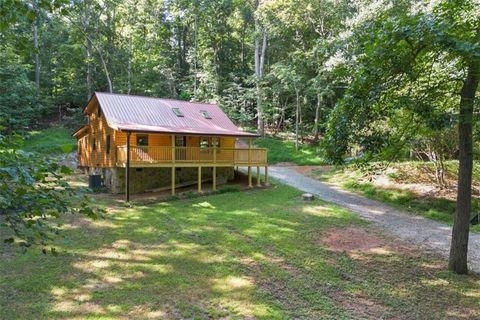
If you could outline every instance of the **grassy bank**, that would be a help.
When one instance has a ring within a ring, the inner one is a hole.
[[[458,162],[452,161],[447,163],[446,179],[449,188],[442,190],[434,190],[435,181],[432,164],[421,162],[407,162],[390,164],[388,170],[384,171],[380,170],[381,165],[377,163],[361,167],[351,166],[336,168],[329,171],[315,170],[311,172],[314,178],[338,184],[345,188],[359,193],[368,197],[421,216],[445,223],[452,224],[456,207],[455,194],[456,175],[458,168]],[[480,182],[480,163],[475,163],[474,170],[474,185],[478,186]],[[475,197],[472,203],[473,212],[480,212],[480,202]],[[472,231],[480,233],[480,225],[471,226]],[[377,182],[381,180],[387,180],[391,182],[388,186]],[[428,192],[422,191],[421,186],[433,190]],[[400,187],[413,185],[412,188]]]
[[[44,154],[49,154],[68,153],[76,150],[76,139],[70,134],[72,134],[71,130],[64,128],[48,128],[48,129],[36,131],[31,131],[25,140],[24,149],[28,151],[36,152]]]
[[[458,276],[444,271],[445,265],[441,260],[384,235],[353,214],[320,201],[308,202],[300,201],[300,191],[284,186],[269,189],[218,195],[129,208],[111,207],[105,219],[93,221],[77,216],[69,216],[64,225],[66,237],[57,239],[56,246],[60,256],[44,255],[33,247],[23,255],[0,243],[2,258],[0,264],[0,318],[17,319],[44,318],[54,319],[75,318],[115,319],[122,318],[153,319],[159,318],[178,319],[190,318],[201,319],[239,318],[278,319],[300,318],[321,319],[407,319],[480,318],[480,279],[473,276]]]
[[[260,138],[255,140],[255,145],[264,148],[268,148],[268,161],[270,164],[283,163],[287,162],[298,165],[319,165],[326,164],[326,162],[322,156],[319,147],[307,144],[299,144],[299,148],[297,152],[295,149],[295,144],[293,141],[274,138]]]

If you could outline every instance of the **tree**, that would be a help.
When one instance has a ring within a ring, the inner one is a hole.
[[[254,39],[255,54],[254,58],[255,64],[255,73],[257,93],[257,129],[262,137],[265,135],[264,121],[263,116],[263,105],[261,88],[260,84],[263,78],[265,60],[265,56],[267,44],[267,32],[265,27],[261,26],[257,12],[254,19],[255,21],[255,34]],[[258,9],[260,5],[260,0],[255,0],[255,9]]]
[[[31,124],[35,113],[39,113],[41,109],[41,105],[37,101],[36,96],[37,90],[34,82],[28,79],[28,74],[32,65],[23,64],[19,55],[15,54],[11,48],[0,46],[0,92],[2,93],[0,96],[0,132],[11,133],[16,130],[23,131]]]
[[[38,91],[40,88],[40,61],[39,44],[38,33],[39,15],[39,11],[36,0],[32,0],[32,9],[36,17],[32,24],[33,34],[34,45],[35,67],[35,83]]]
[[[96,218],[103,210],[93,208],[87,197],[70,186],[63,176],[72,172],[68,167],[58,165],[54,160],[45,160],[37,155],[25,152],[19,149],[21,145],[21,138],[17,136],[0,136],[0,221],[12,231],[12,235],[5,235],[4,241],[8,243],[16,243],[25,249],[34,244],[42,245],[44,254],[53,235],[59,233],[58,226],[51,221],[67,213],[79,213],[84,214],[91,218]],[[53,247],[51,252],[55,253]]]
[[[453,1],[445,0],[434,6],[414,6],[407,1],[380,11],[360,22],[351,38],[353,51],[345,53],[352,58],[350,69],[354,75],[346,94],[330,119],[328,135],[332,152],[336,158],[354,144],[360,145],[363,150],[390,156],[398,155],[398,150],[410,141],[420,126],[441,130],[445,123],[444,119],[458,109],[459,163],[457,202],[449,263],[449,268],[457,273],[467,273],[467,255],[470,211],[471,207],[472,139],[473,111],[479,78],[480,39],[479,30],[480,18],[475,1]]]
[[[299,130],[301,115],[301,102],[303,87],[303,80],[299,74],[297,73],[295,69],[287,65],[280,64],[276,64],[272,66],[272,70],[271,72],[273,77],[277,78],[284,87],[294,93],[295,97],[295,149],[298,150],[299,134]]]

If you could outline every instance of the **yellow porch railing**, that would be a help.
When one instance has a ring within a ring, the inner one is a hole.
[[[130,146],[130,166],[156,166],[189,165],[209,164],[216,165],[249,165],[254,166],[267,164],[267,149],[259,148],[225,148],[203,147],[180,147],[158,146]],[[125,166],[127,161],[127,146],[117,146],[116,161],[118,166]]]

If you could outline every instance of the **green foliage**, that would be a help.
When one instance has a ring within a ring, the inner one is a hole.
[[[3,225],[10,229],[12,235],[3,235],[2,237],[5,242],[11,243],[15,242],[25,249],[34,244],[39,244],[44,247],[42,251],[46,252],[46,247],[53,234],[59,233],[58,225],[53,224],[54,220],[67,213],[80,213],[94,219],[101,211],[92,207],[89,199],[81,192],[71,187],[64,177],[72,172],[70,168],[58,165],[56,161],[40,157],[34,153],[29,153],[19,149],[21,145],[21,138],[16,136],[8,138],[0,135],[0,218]]]
[[[358,22],[342,53],[350,59],[344,65],[349,71],[347,76],[351,81],[344,96],[331,115],[328,124],[326,145],[328,156],[338,161],[347,155],[353,155],[359,150],[376,154],[381,158],[394,159],[403,154],[402,149],[409,146],[423,133],[446,130],[455,126],[460,88],[463,82],[463,67],[476,56],[480,56],[480,50],[474,24],[480,19],[472,1],[442,1],[430,7],[407,1],[394,3],[366,16],[365,20]]]
[[[41,108],[37,101],[36,97],[37,91],[33,82],[29,80],[28,75],[30,66],[23,63],[19,55],[15,54],[12,49],[1,44],[0,49],[0,132],[11,132],[14,130],[25,130],[34,118],[41,112]]]
[[[22,147],[25,151],[36,152],[42,154],[47,154],[70,153],[76,150],[76,140],[71,134],[71,130],[64,128],[49,128],[49,129],[34,131],[30,131],[27,136],[23,146]]]
[[[27,127],[32,124],[42,124],[58,120],[62,125],[72,128],[81,123],[81,111],[93,91],[107,91],[111,81],[112,91],[116,92],[219,103],[229,116],[242,127],[254,126],[257,121],[257,102],[262,101],[266,126],[275,130],[291,130],[296,118],[302,118],[302,136],[313,132],[317,94],[325,94],[319,125],[323,133],[323,124],[335,102],[337,93],[333,88],[336,81],[326,65],[329,59],[335,52],[335,37],[345,29],[344,21],[355,13],[355,6],[346,0],[338,1],[287,0],[272,3],[260,1],[257,7],[253,1],[216,1],[152,0],[107,2],[94,0],[69,3],[64,0],[50,2],[41,0],[30,3],[14,0],[1,6],[2,17],[0,23],[5,51],[14,55],[4,64],[22,66],[22,71],[5,68],[6,72],[15,76],[7,80],[18,84],[18,92],[25,93],[4,109],[20,111],[18,127]],[[254,67],[255,16],[267,33],[267,58],[265,62],[264,79],[257,84]],[[38,50],[33,48],[32,22],[38,29]],[[40,82],[38,91],[32,84],[35,77],[35,68],[39,70]],[[295,113],[297,96],[299,100],[300,116]],[[26,79],[31,89],[20,83]],[[35,60],[37,52],[39,61],[38,69]],[[30,111],[22,99],[28,100]]]
[[[291,141],[272,138],[260,138],[255,140],[255,145],[264,148],[268,148],[268,162],[272,164],[284,162],[288,162],[300,165],[319,165],[328,163],[323,156],[322,151],[319,147],[308,144],[300,145],[298,151],[295,150],[295,144]]]

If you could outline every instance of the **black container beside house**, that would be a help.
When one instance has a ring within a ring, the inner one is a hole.
[[[101,175],[89,175],[89,187],[90,189],[94,189],[101,188],[102,186],[102,180]]]

